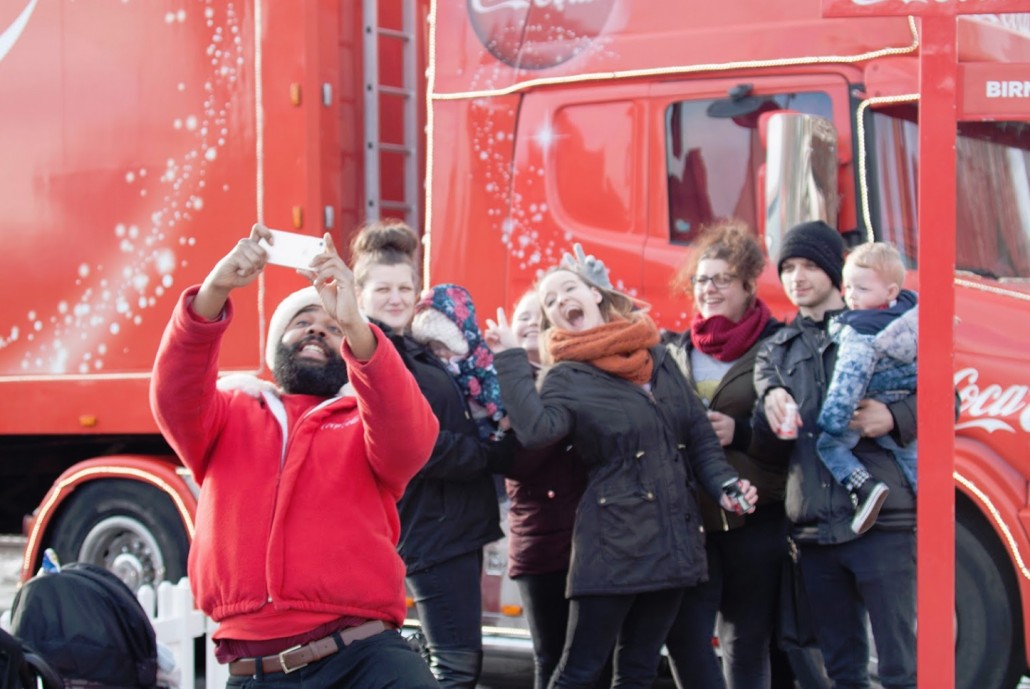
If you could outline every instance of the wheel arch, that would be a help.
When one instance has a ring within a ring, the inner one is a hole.
[[[1006,461],[983,445],[960,437],[956,439],[956,455],[953,476],[956,490],[955,505],[955,519],[969,527],[998,561],[1008,564],[1008,570],[1000,574],[1005,577],[1010,577],[1019,598],[1011,608],[1021,611],[1019,620],[1023,641],[1022,646],[1024,667],[1030,666],[1030,628],[1030,542],[1023,527],[1022,513],[1026,510],[1027,480],[1010,467]]]
[[[25,581],[32,577],[42,557],[42,549],[52,536],[53,522],[76,491],[86,485],[109,480],[128,480],[150,485],[168,497],[180,519],[188,540],[192,541],[195,531],[195,517],[198,491],[188,471],[173,458],[141,455],[112,455],[82,461],[69,468],[58,477],[26,524],[26,544],[23,556],[20,578]]]

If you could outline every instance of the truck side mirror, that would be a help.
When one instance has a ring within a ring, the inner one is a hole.
[[[768,255],[774,257],[778,254],[780,242],[784,233],[798,223],[819,219],[836,228],[839,202],[838,187],[837,131],[829,120],[815,115],[778,111],[761,115],[759,126],[766,144],[764,203],[763,234]]]

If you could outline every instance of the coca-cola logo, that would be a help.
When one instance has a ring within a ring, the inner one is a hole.
[[[513,67],[524,69],[543,69],[561,64],[583,51],[601,33],[614,5],[614,0],[467,0],[468,14],[476,34],[486,49],[499,60]]]
[[[980,428],[988,432],[1003,431],[1015,433],[1019,429],[1030,433],[1030,405],[1027,400],[1030,395],[1030,387],[1023,385],[1012,385],[1005,387],[995,383],[980,386],[980,372],[975,368],[970,367],[957,371],[954,378],[955,385],[959,390],[961,401],[961,420],[956,426],[956,430],[968,428]]]

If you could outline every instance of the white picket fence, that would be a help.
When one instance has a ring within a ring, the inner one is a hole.
[[[220,689],[225,686],[228,678],[228,667],[218,663],[214,656],[214,646],[210,637],[218,625],[195,608],[188,579],[183,578],[176,584],[161,582],[156,592],[148,585],[141,587],[136,596],[150,619],[155,631],[157,640],[168,647],[175,656],[181,675],[178,686],[182,689],[197,689],[197,661],[195,649],[195,639],[205,637],[205,651],[206,657],[204,683],[205,689]],[[0,628],[10,631],[10,611],[5,611],[0,618]]]
[[[141,587],[137,594],[138,599],[150,618],[158,641],[168,646],[176,657],[176,664],[181,670],[180,689],[196,689],[197,662],[194,639],[205,636],[205,689],[220,689],[226,686],[228,675],[227,666],[218,663],[214,656],[214,646],[210,637],[218,625],[194,607],[194,602],[187,578],[183,578],[176,584],[166,581],[160,583],[156,592],[149,584]]]

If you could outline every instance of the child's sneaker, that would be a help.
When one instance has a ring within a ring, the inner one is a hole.
[[[882,482],[871,480],[866,480],[851,494],[852,500],[856,508],[856,512],[851,524],[851,530],[857,534],[861,534],[869,530],[877,520],[878,514],[889,492],[889,488]]]

